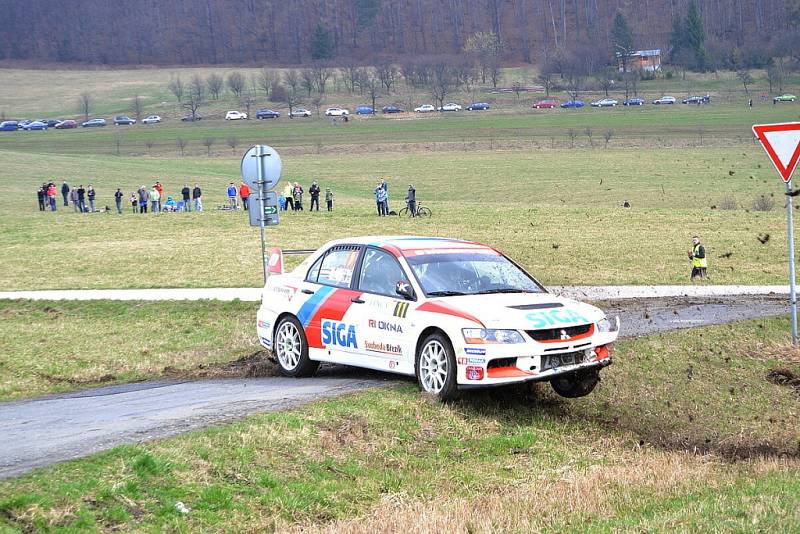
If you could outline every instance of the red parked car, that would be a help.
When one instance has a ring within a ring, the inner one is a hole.
[[[54,128],[59,129],[67,129],[76,128],[77,126],[77,122],[73,120],[65,120],[58,123],[54,126]]]
[[[550,109],[558,107],[558,101],[554,99],[543,99],[533,104],[532,108],[539,109]]]

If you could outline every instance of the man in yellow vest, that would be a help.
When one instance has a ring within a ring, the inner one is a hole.
[[[692,250],[688,251],[688,259],[692,262],[691,281],[696,281],[694,280],[699,277],[702,281],[707,278],[707,262],[705,248],[700,242],[699,236],[695,235],[692,239],[693,246]]]

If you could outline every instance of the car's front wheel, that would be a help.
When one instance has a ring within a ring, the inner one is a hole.
[[[416,370],[418,382],[421,389],[426,392],[437,396],[442,400],[448,400],[454,398],[457,392],[456,363],[452,347],[448,339],[442,334],[437,332],[426,337],[421,344],[416,356]]]
[[[566,398],[576,398],[585,396],[591,393],[600,380],[599,371],[595,370],[588,370],[562,375],[551,380],[551,385],[555,392],[559,395]]]
[[[308,343],[303,329],[298,320],[290,315],[282,319],[276,327],[273,347],[281,374],[285,376],[298,377],[304,377],[313,375],[319,366],[319,362],[311,360],[308,355]]]

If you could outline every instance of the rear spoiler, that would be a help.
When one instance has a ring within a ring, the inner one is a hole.
[[[268,275],[278,274],[279,275],[284,273],[284,265],[283,256],[288,254],[291,255],[307,255],[315,252],[317,249],[288,249],[286,250],[276,247],[271,249],[268,264]]]

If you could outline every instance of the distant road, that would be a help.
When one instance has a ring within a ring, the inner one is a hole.
[[[279,377],[189,381],[155,381],[100,388],[24,401],[0,403],[0,479],[20,475],[32,469],[83,456],[122,444],[144,442],[198,429],[256,413],[286,409],[310,401],[412,379],[348,367],[324,365],[315,378],[293,379]],[[724,323],[788,313],[788,305],[784,296],[739,296],[707,298],[661,298],[610,301],[601,304],[608,314],[621,316],[623,336],[630,337],[696,326]]]

